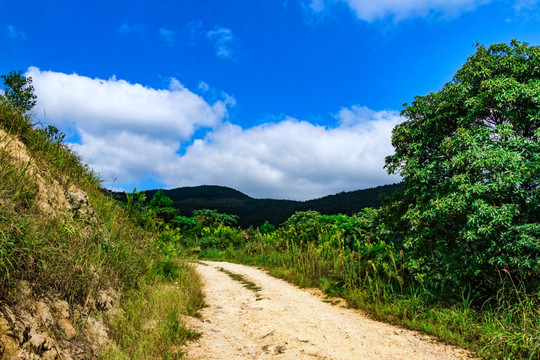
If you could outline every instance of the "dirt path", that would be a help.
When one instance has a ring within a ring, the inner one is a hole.
[[[463,350],[435,342],[427,336],[371,320],[358,311],[323,302],[323,298],[312,291],[302,290],[253,267],[221,262],[205,262],[197,267],[205,285],[206,301],[209,306],[202,310],[202,319],[192,319],[191,325],[204,334],[199,341],[191,344],[187,349],[187,359],[213,360],[246,359],[384,359],[406,360],[411,359],[470,359],[469,354]],[[247,288],[237,280],[232,279],[230,273],[239,274],[256,285],[260,290]]]

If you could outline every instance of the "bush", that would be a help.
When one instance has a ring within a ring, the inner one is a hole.
[[[403,246],[409,253],[409,266],[415,277],[432,290],[457,296],[468,286],[478,289],[484,299],[493,295],[501,285],[500,271],[508,272],[515,281],[521,281],[532,293],[540,288],[540,177],[540,48],[513,41],[510,45],[496,44],[489,47],[478,46],[476,51],[456,74],[453,80],[436,93],[416,97],[414,102],[401,112],[408,119],[393,130],[392,142],[395,148],[395,154],[386,158],[390,173],[400,172],[405,181],[405,194],[402,218],[405,226]]]

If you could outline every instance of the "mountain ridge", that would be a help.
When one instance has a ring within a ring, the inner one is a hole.
[[[360,211],[366,207],[379,207],[381,203],[378,195],[385,194],[390,197],[395,191],[403,191],[403,183],[397,183],[365,189],[343,192],[305,201],[274,199],[263,199],[253,198],[233,188],[216,185],[203,185],[177,188],[173,189],[163,189],[164,195],[173,200],[173,205],[182,216],[191,216],[194,210],[208,209],[239,216],[238,225],[245,227],[253,226],[257,227],[267,221],[275,225],[280,225],[293,214],[298,211],[314,210],[328,215],[341,213],[351,215]],[[149,200],[159,189],[145,191]]]

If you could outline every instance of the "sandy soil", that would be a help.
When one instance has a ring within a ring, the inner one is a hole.
[[[316,291],[304,290],[275,278],[256,268],[230,263],[206,261],[196,267],[205,285],[206,301],[209,306],[202,310],[202,319],[191,319],[189,324],[203,334],[200,340],[190,344],[186,350],[188,360],[238,359],[397,359],[401,360],[416,359],[471,359],[471,355],[465,350],[438,343],[428,336],[371,320],[359,311],[328,303]],[[218,270],[222,268],[241,275],[261,288],[259,292],[248,289],[225,273]]]

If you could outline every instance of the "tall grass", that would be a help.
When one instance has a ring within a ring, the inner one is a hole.
[[[83,302],[91,294],[106,286],[116,287],[134,286],[143,278],[157,254],[151,242],[151,234],[136,226],[113,201],[97,194],[91,197],[91,205],[97,213],[93,221],[81,221],[68,217],[59,217],[47,216],[31,202],[35,194],[31,179],[19,180],[26,176],[22,171],[14,175],[9,166],[0,169],[0,193],[7,192],[12,194],[11,198],[0,204],[0,219],[2,223],[0,234],[0,297],[9,300],[9,295],[21,279],[27,281],[35,292],[53,289],[73,302]],[[1,181],[7,174],[11,179],[19,177],[17,181],[12,183],[17,188],[6,189],[8,182]]]
[[[0,184],[0,305],[20,302],[19,288],[23,282],[30,287],[32,297],[38,298],[52,292],[67,300],[72,305],[86,305],[90,299],[102,290],[116,289],[124,292],[117,315],[109,318],[112,330],[112,343],[101,356],[107,358],[162,358],[165,353],[170,358],[180,358],[181,352],[178,346],[183,341],[198,336],[185,327],[181,318],[185,314],[192,315],[203,305],[200,284],[193,269],[185,265],[173,263],[174,254],[164,253],[164,240],[151,218],[143,222],[143,226],[119,204],[101,191],[99,179],[61,139],[33,124],[31,118],[19,112],[0,99],[0,129],[8,133],[0,141]],[[81,217],[69,212],[48,213],[39,206],[37,199],[42,195],[36,179],[36,173],[50,185],[58,188],[59,193],[66,192],[72,184],[88,193],[89,206],[94,212],[89,216]],[[13,158],[13,147],[8,151],[9,143],[22,140],[31,159],[25,162]]]
[[[252,233],[250,239],[239,246],[230,246],[225,249],[203,248],[199,254],[201,258],[232,261],[255,265],[266,269],[272,274],[304,287],[319,287],[328,294],[344,297],[350,306],[362,309],[377,319],[396,324],[433,335],[446,342],[474,350],[481,357],[487,359],[540,359],[540,294],[531,294],[520,284],[513,283],[510,277],[501,283],[505,285],[490,299],[479,299],[473,288],[464,291],[460,298],[448,299],[439,294],[433,294],[424,288],[421,282],[410,277],[406,264],[407,253],[395,250],[392,245],[380,242],[357,242],[353,251],[344,245],[341,231],[322,231],[311,241],[307,242],[295,237],[292,229],[283,228],[271,234]],[[243,235],[238,229],[238,237]]]
[[[4,102],[0,101],[0,127],[12,136],[0,139],[6,147],[17,139],[23,141],[31,159],[25,163],[14,159],[5,146],[0,150],[0,218],[2,222],[0,233],[0,299],[8,301],[19,281],[26,280],[35,293],[49,289],[53,289],[72,302],[84,303],[88,296],[107,286],[118,288],[136,286],[157,259],[157,253],[151,238],[156,235],[137,226],[116,202],[101,193],[98,179],[67,146],[48,137],[46,132],[34,126],[29,117],[20,113]],[[55,216],[42,211],[36,202],[38,191],[36,171],[43,180],[56,185],[60,193],[65,192],[70,184],[82,189],[88,194],[94,214],[91,218],[80,219],[68,214]]]
[[[158,277],[153,282],[145,284],[137,291],[132,290],[127,293],[122,304],[122,310],[112,315],[110,320],[112,333],[116,341],[105,349],[102,355],[103,359],[181,359],[183,354],[182,347],[188,340],[195,340],[201,335],[187,328],[184,318],[185,314],[197,317],[197,311],[203,304],[203,297],[199,280],[193,268],[185,263],[176,262],[166,266],[173,271],[166,271],[169,275],[165,277]]]

